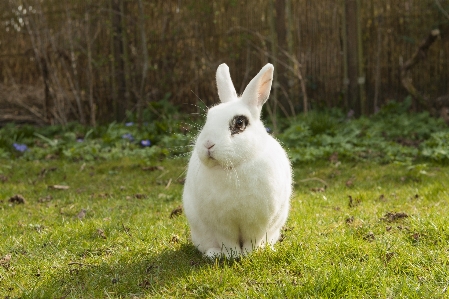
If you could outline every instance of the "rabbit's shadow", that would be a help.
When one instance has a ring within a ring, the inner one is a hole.
[[[190,243],[180,244],[176,249],[168,248],[158,254],[147,256],[143,254],[137,257],[127,256],[118,256],[117,258],[94,265],[74,264],[63,267],[38,285],[35,289],[25,291],[22,297],[27,298],[44,298],[69,297],[82,291],[83,296],[93,297],[96,289],[101,288],[104,294],[109,293],[119,297],[126,297],[130,294],[155,294],[169,285],[205,267],[209,267],[215,263],[205,257]],[[221,264],[226,263],[221,260]]]

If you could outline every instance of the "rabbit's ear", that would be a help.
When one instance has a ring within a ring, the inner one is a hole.
[[[230,76],[229,67],[224,63],[220,65],[219,66],[216,73],[216,79],[218,91],[219,98],[222,103],[231,101],[237,98],[237,94],[236,92]]]
[[[269,96],[272,84],[274,69],[272,64],[269,63],[264,66],[256,76],[252,79],[243,92],[242,99],[246,102],[251,106],[256,106],[261,110],[262,105],[266,102]]]

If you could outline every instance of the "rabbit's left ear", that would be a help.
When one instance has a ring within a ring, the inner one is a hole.
[[[233,85],[229,70],[229,67],[224,63],[217,68],[216,77],[217,86],[219,98],[222,103],[226,102],[231,101],[237,98],[237,94]]]
[[[266,102],[269,96],[272,84],[274,70],[274,66],[269,63],[263,67],[257,75],[253,78],[245,89],[242,95],[242,99],[246,102],[251,106],[256,106],[261,110],[262,105]]]

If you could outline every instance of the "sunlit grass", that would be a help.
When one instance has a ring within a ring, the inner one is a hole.
[[[442,298],[448,296],[449,276],[449,207],[449,167],[423,166],[412,168],[393,164],[387,165],[347,163],[329,164],[325,162],[295,166],[295,193],[292,199],[291,211],[282,242],[276,245],[276,250],[260,250],[239,261],[208,261],[200,255],[189,241],[189,232],[184,215],[170,217],[172,211],[181,204],[182,180],[186,160],[180,159],[161,162],[124,159],[119,161],[79,163],[59,161],[33,162],[5,160],[1,162],[0,172],[6,180],[0,183],[0,298],[157,298],[200,297],[275,298],[279,297],[364,298]],[[20,193],[25,200],[24,204],[10,203],[8,198]],[[68,190],[53,189],[55,185],[69,186]],[[164,166],[157,169],[147,166]]]

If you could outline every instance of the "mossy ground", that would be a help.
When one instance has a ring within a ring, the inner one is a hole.
[[[295,192],[291,202],[291,211],[282,242],[276,245],[275,251],[268,249],[259,250],[238,261],[210,261],[203,258],[189,241],[189,232],[185,216],[170,215],[181,204],[182,184],[186,160],[182,159],[149,162],[135,159],[123,159],[119,161],[104,161],[88,162],[3,160],[0,164],[0,281],[0,298],[176,298],[180,297],[257,298],[443,298],[448,296],[449,276],[449,166],[421,165],[409,167],[394,164],[344,163],[332,164],[325,162],[295,166]],[[10,202],[10,197],[21,193],[26,203]]]

